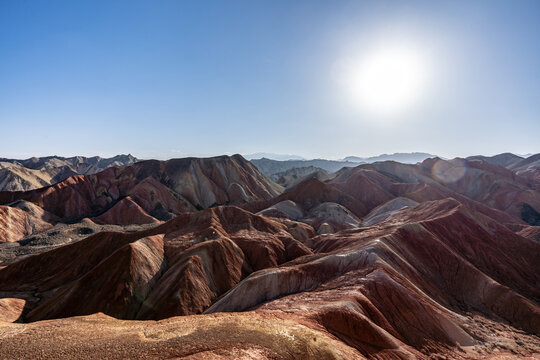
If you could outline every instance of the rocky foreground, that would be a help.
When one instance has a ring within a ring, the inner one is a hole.
[[[526,167],[526,176],[483,160],[427,160],[417,165],[382,162],[339,171],[331,180],[308,179],[284,192],[241,157],[205,159],[175,163],[150,163],[69,179],[60,185],[29,192],[0,194],[11,223],[3,228],[4,234],[16,231],[22,239],[8,243],[20,251],[0,269],[0,358],[23,358],[364,359],[471,359],[540,358],[540,246],[535,219],[540,199],[534,167]],[[83,223],[92,232],[66,243],[43,245],[48,233],[58,231],[51,239],[80,229]],[[37,241],[42,250],[23,255]],[[101,231],[100,226],[117,226],[110,231]]]

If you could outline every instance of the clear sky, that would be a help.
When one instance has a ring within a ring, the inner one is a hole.
[[[506,152],[540,153],[540,1],[315,1],[260,1],[256,0],[236,1],[22,1],[0,0],[0,157],[22,158],[47,155],[111,155],[128,152],[142,158],[168,158],[195,155],[266,152],[295,154],[307,157],[339,158],[349,155],[367,156],[382,153],[424,151],[447,157]],[[343,69],[360,61],[378,48],[393,48],[402,46],[422,54],[426,80],[414,104],[388,116],[359,109],[343,80]]]

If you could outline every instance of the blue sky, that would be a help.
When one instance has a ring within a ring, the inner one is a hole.
[[[368,156],[383,153],[423,151],[447,157],[506,152],[525,153],[540,152],[540,3],[536,1],[303,1],[0,1],[0,157],[22,158],[47,155],[111,155],[128,152],[143,158],[169,158],[190,155],[207,156],[228,153],[274,152],[313,157],[339,158],[349,155]],[[374,44],[412,43],[429,55],[430,80],[422,99],[412,108],[384,119],[357,110],[345,98],[344,90],[335,77],[336,65],[370,51]]]

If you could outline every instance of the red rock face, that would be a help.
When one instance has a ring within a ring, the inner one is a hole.
[[[140,299],[145,299],[164,267],[164,253],[162,237],[158,236],[152,236],[143,238],[120,247],[109,256],[102,256],[103,260],[83,275],[75,278],[73,282],[57,288],[54,295],[40,302],[38,306],[27,313],[26,318],[31,321],[40,319],[67,316],[92,314],[96,312],[105,311],[121,318],[134,318],[140,306]]]
[[[117,224],[121,225],[140,224],[146,224],[159,223],[159,221],[145,212],[139,205],[128,196],[128,197],[122,199],[111,208],[101,215],[92,219],[95,223],[102,224]]]
[[[343,171],[341,175],[338,176],[331,181],[335,186],[364,205],[368,211],[390,200],[395,197],[389,190],[391,183],[390,179],[372,170],[360,171]],[[363,216],[365,213],[357,215]]]
[[[26,214],[22,210],[5,206],[0,206],[0,242],[14,242],[19,240],[30,233],[31,233],[31,230],[27,220]]]
[[[535,208],[540,208],[540,197],[533,184],[515,173],[505,168],[482,161],[470,161],[459,159],[448,161],[437,159],[423,162],[421,168],[424,174],[453,191],[495,209],[500,210],[519,218],[521,217],[521,205],[525,202]]]
[[[450,168],[446,173],[452,172],[461,174],[459,179],[454,179],[446,184],[449,188],[459,193],[493,208],[504,211],[517,217],[521,217],[521,204],[526,203],[535,208],[540,208],[540,196],[524,179],[507,169],[494,165],[479,161],[468,161],[458,162],[454,160],[450,163]]]
[[[20,202],[13,204],[13,206],[0,206],[0,242],[15,242],[34,232],[44,231],[52,226],[52,224],[56,223],[59,219],[51,214],[47,213],[37,206],[33,204],[24,202]]]
[[[16,298],[2,298],[0,301],[0,322],[14,322],[18,320],[21,316],[24,309],[25,304],[25,300]]]
[[[518,234],[526,238],[540,242],[540,226],[525,226],[523,229],[518,232]]]
[[[308,211],[320,204],[327,202],[333,202],[341,205],[352,211],[355,215],[360,216],[364,215],[368,212],[368,208],[361,202],[350,196],[332,184],[324,183],[317,179],[309,179],[281,195],[271,200],[248,203],[243,207],[249,211],[257,212],[265,209],[283,201],[290,200],[297,204],[306,211]]]

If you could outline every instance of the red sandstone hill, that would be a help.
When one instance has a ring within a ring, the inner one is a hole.
[[[159,223],[157,219],[146,213],[129,195],[118,202],[108,210],[99,216],[93,218],[93,221],[99,224],[117,224],[122,225]]]
[[[138,161],[135,157],[129,155],[118,155],[111,158],[91,157],[89,158],[80,156],[68,158],[53,156],[38,158],[35,157],[24,160],[19,160],[0,158],[0,190],[5,191],[23,191],[35,189],[50,185],[64,180],[70,176],[77,175],[94,174],[104,170],[109,167],[113,166],[118,167],[130,165]]]
[[[0,270],[0,290],[40,298],[38,302],[29,302],[23,315],[26,320],[36,320],[102,312],[116,317],[130,319],[138,318],[151,319],[199,313],[205,309],[219,296],[234,286],[244,277],[256,270],[275,266],[312,252],[287,232],[287,226],[275,221],[251,214],[235,207],[218,207],[199,212],[181,215],[164,224],[146,231],[135,233],[99,233],[78,242],[21,260]]]
[[[87,217],[98,216],[112,208],[118,202],[128,197],[150,216],[160,219],[168,219],[177,214],[222,204],[241,204],[256,200],[269,199],[279,194],[281,188],[266,178],[250,163],[239,155],[230,157],[226,156],[211,158],[190,158],[161,161],[153,160],[140,162],[130,166],[121,168],[112,167],[102,172],[92,175],[77,175],[51,186],[27,192],[0,192],[0,204],[7,204],[19,200],[25,200],[35,204],[66,221],[71,221]],[[131,218],[117,219],[118,223],[128,223]]]
[[[31,233],[31,229],[27,219],[27,216],[25,212],[19,209],[6,206],[0,206],[0,242],[12,242],[17,241],[21,239],[25,236]]]
[[[32,203],[24,201],[19,201],[7,206],[0,205],[0,242],[14,242],[20,240],[24,237],[35,232],[43,231],[51,227],[53,223],[56,223],[59,219],[55,216],[45,211],[41,208]]]
[[[450,161],[437,160],[433,163],[427,160],[422,164],[424,169],[431,172],[434,179],[456,192],[490,207],[503,211],[517,217],[522,217],[523,204],[527,204],[536,209],[540,209],[540,195],[530,183],[524,178],[511,171],[500,166],[481,161],[468,161],[460,159],[455,159]]]
[[[429,159],[418,165],[404,164],[390,161],[363,165],[353,168],[345,168],[339,171],[333,179],[323,182],[316,179],[306,180],[273,199],[254,202],[243,205],[245,209],[270,216],[284,216],[305,221],[317,228],[323,223],[328,223],[336,230],[350,228],[350,216],[344,215],[348,210],[357,217],[371,218],[371,211],[398,198],[409,199],[418,203],[453,197],[470,208],[513,228],[521,227],[528,220],[523,215],[523,209],[540,209],[540,195],[525,179],[502,167],[479,161]],[[331,204],[344,207],[343,215],[326,219],[314,213],[314,209],[322,204]],[[295,206],[299,209],[292,215],[282,204],[286,201],[292,202],[291,206]]]
[[[390,161],[363,165],[354,168],[342,169],[334,179],[328,182],[337,186],[344,192],[366,205],[369,210],[388,201],[387,198],[404,197],[420,202],[452,197],[472,208],[506,224],[520,224],[524,223],[523,209],[529,206],[536,210],[540,210],[540,193],[525,179],[507,169],[500,166],[477,160],[456,159],[449,161],[434,158],[417,165],[405,164]]]
[[[540,332],[540,290],[536,285],[540,280],[540,244],[517,235],[498,223],[450,199],[426,203],[402,210],[379,226],[367,229],[317,237],[313,242],[313,255],[297,259],[276,269],[269,269],[254,273],[208,309],[206,313],[226,311],[242,311],[247,309],[292,311],[317,321],[328,330],[358,349],[365,355],[377,357],[415,355],[410,347],[418,349],[460,344],[470,346],[479,344],[490,335],[474,328],[470,316],[475,313],[494,321],[501,318],[513,325],[538,336]]]
[[[343,205],[358,216],[364,215],[367,211],[367,207],[361,202],[355,199],[342,191],[337,187],[314,178],[312,178],[301,183],[277,197],[272,199],[249,203],[243,207],[250,211],[259,211],[286,200],[292,201],[300,206],[304,211],[308,211],[320,204],[327,202],[334,202]]]
[[[316,339],[301,351],[321,351],[319,341],[330,338],[338,339],[344,344],[337,348],[348,352],[347,358],[398,359],[434,357],[463,358],[491,354],[497,349],[528,357],[540,350],[540,290],[540,244],[516,234],[490,218],[465,206],[453,198],[420,204],[400,210],[376,226],[318,236],[302,243],[293,237],[285,224],[232,207],[220,207],[182,215],[157,227],[137,233],[99,233],[79,242],[22,260],[0,270],[0,286],[6,299],[22,298],[26,301],[24,309],[11,305],[11,319],[18,310],[20,319],[31,321],[102,312],[122,319],[160,319],[176,315],[207,314],[201,317],[173,320],[179,326],[207,326],[207,335],[190,340],[191,353],[204,357],[208,336],[217,343],[246,346],[242,339],[232,340],[227,333],[209,325],[210,313],[248,311],[237,316],[237,333],[257,331],[262,358],[275,358],[278,349],[262,341],[261,337],[274,337],[288,345],[296,335],[290,327],[294,322],[313,332]],[[94,325],[103,324],[111,331],[127,324],[101,318],[89,318],[78,323],[78,330],[65,336],[61,347],[70,351]],[[179,353],[188,340],[183,335],[167,329],[171,321],[157,325],[156,331],[170,331],[170,338],[178,339]],[[46,322],[23,326],[38,331],[50,331]],[[21,325],[5,326],[9,339],[17,335],[10,335]],[[283,326],[277,334],[273,319],[279,319]],[[18,350],[20,354],[30,354],[38,350],[32,346],[27,350]],[[53,320],[70,327],[73,321]],[[102,336],[98,343],[113,344]],[[34,343],[33,334],[22,338]],[[222,356],[235,357],[228,349]],[[119,357],[115,349],[109,356]],[[263,321],[254,327],[255,318]],[[148,326],[136,322],[131,326]],[[17,353],[11,345],[7,350]]]

